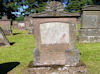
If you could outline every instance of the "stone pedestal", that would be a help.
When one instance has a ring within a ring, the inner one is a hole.
[[[79,63],[75,66],[71,66],[59,65],[50,65],[46,66],[48,65],[44,65],[40,66],[42,65],[38,66],[34,65],[33,62],[30,62],[28,72],[29,70],[29,74],[86,74],[86,65],[85,64],[81,62]]]
[[[81,23],[81,27],[79,33],[79,42],[82,43],[91,43],[100,42],[100,5],[96,5],[94,6],[87,6],[83,8],[81,19],[82,19]]]

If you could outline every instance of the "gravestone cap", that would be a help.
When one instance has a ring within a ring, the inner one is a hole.
[[[88,5],[86,6],[85,6],[81,9],[84,11],[100,11],[100,5]]]
[[[81,15],[78,13],[73,13],[65,12],[64,10],[64,6],[60,3],[62,2],[54,1],[50,1],[52,2],[48,2],[46,6],[45,11],[44,11],[40,13],[38,13],[30,14],[30,17],[79,17]]]
[[[45,11],[64,11],[64,6],[60,3],[62,2],[55,1],[53,1],[49,3],[46,5]]]

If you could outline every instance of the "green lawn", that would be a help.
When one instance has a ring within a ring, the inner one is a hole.
[[[20,65],[15,68],[15,69],[10,72],[10,74],[23,74],[23,72],[27,72],[27,67],[29,63],[29,62],[33,60],[33,54],[32,56],[33,48],[35,48],[34,39],[33,40],[33,35],[27,35],[27,31],[23,31],[15,30],[12,32],[17,35],[9,36],[7,37],[11,43],[14,42],[16,43],[11,46],[4,47],[0,47],[0,64],[10,62],[20,62]]]
[[[13,30],[13,33],[16,33],[16,34],[17,35],[10,36],[6,37],[8,38],[10,42],[14,42],[16,43],[11,46],[5,47],[0,47],[0,64],[10,62],[19,62],[21,63],[7,74],[28,74],[27,71],[27,67],[29,63],[29,62],[33,60],[33,48],[35,48],[35,44],[34,42],[33,35],[27,35],[27,31],[25,31]],[[100,74],[100,43],[88,44],[79,44],[77,41],[77,48],[80,50],[81,54],[80,58],[87,66],[87,74]],[[19,33],[18,35],[17,33]]]

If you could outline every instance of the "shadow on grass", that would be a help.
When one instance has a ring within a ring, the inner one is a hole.
[[[0,74],[8,74],[6,73],[10,71],[21,63],[19,63],[19,62],[10,62],[6,63],[0,64]]]
[[[17,35],[22,33],[13,33],[13,35]]]
[[[17,42],[10,42],[10,45],[13,45]]]

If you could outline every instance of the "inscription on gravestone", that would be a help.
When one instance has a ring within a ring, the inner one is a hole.
[[[42,44],[54,44],[65,43],[69,43],[69,23],[53,22],[49,23],[46,23],[40,24],[41,40]]]

